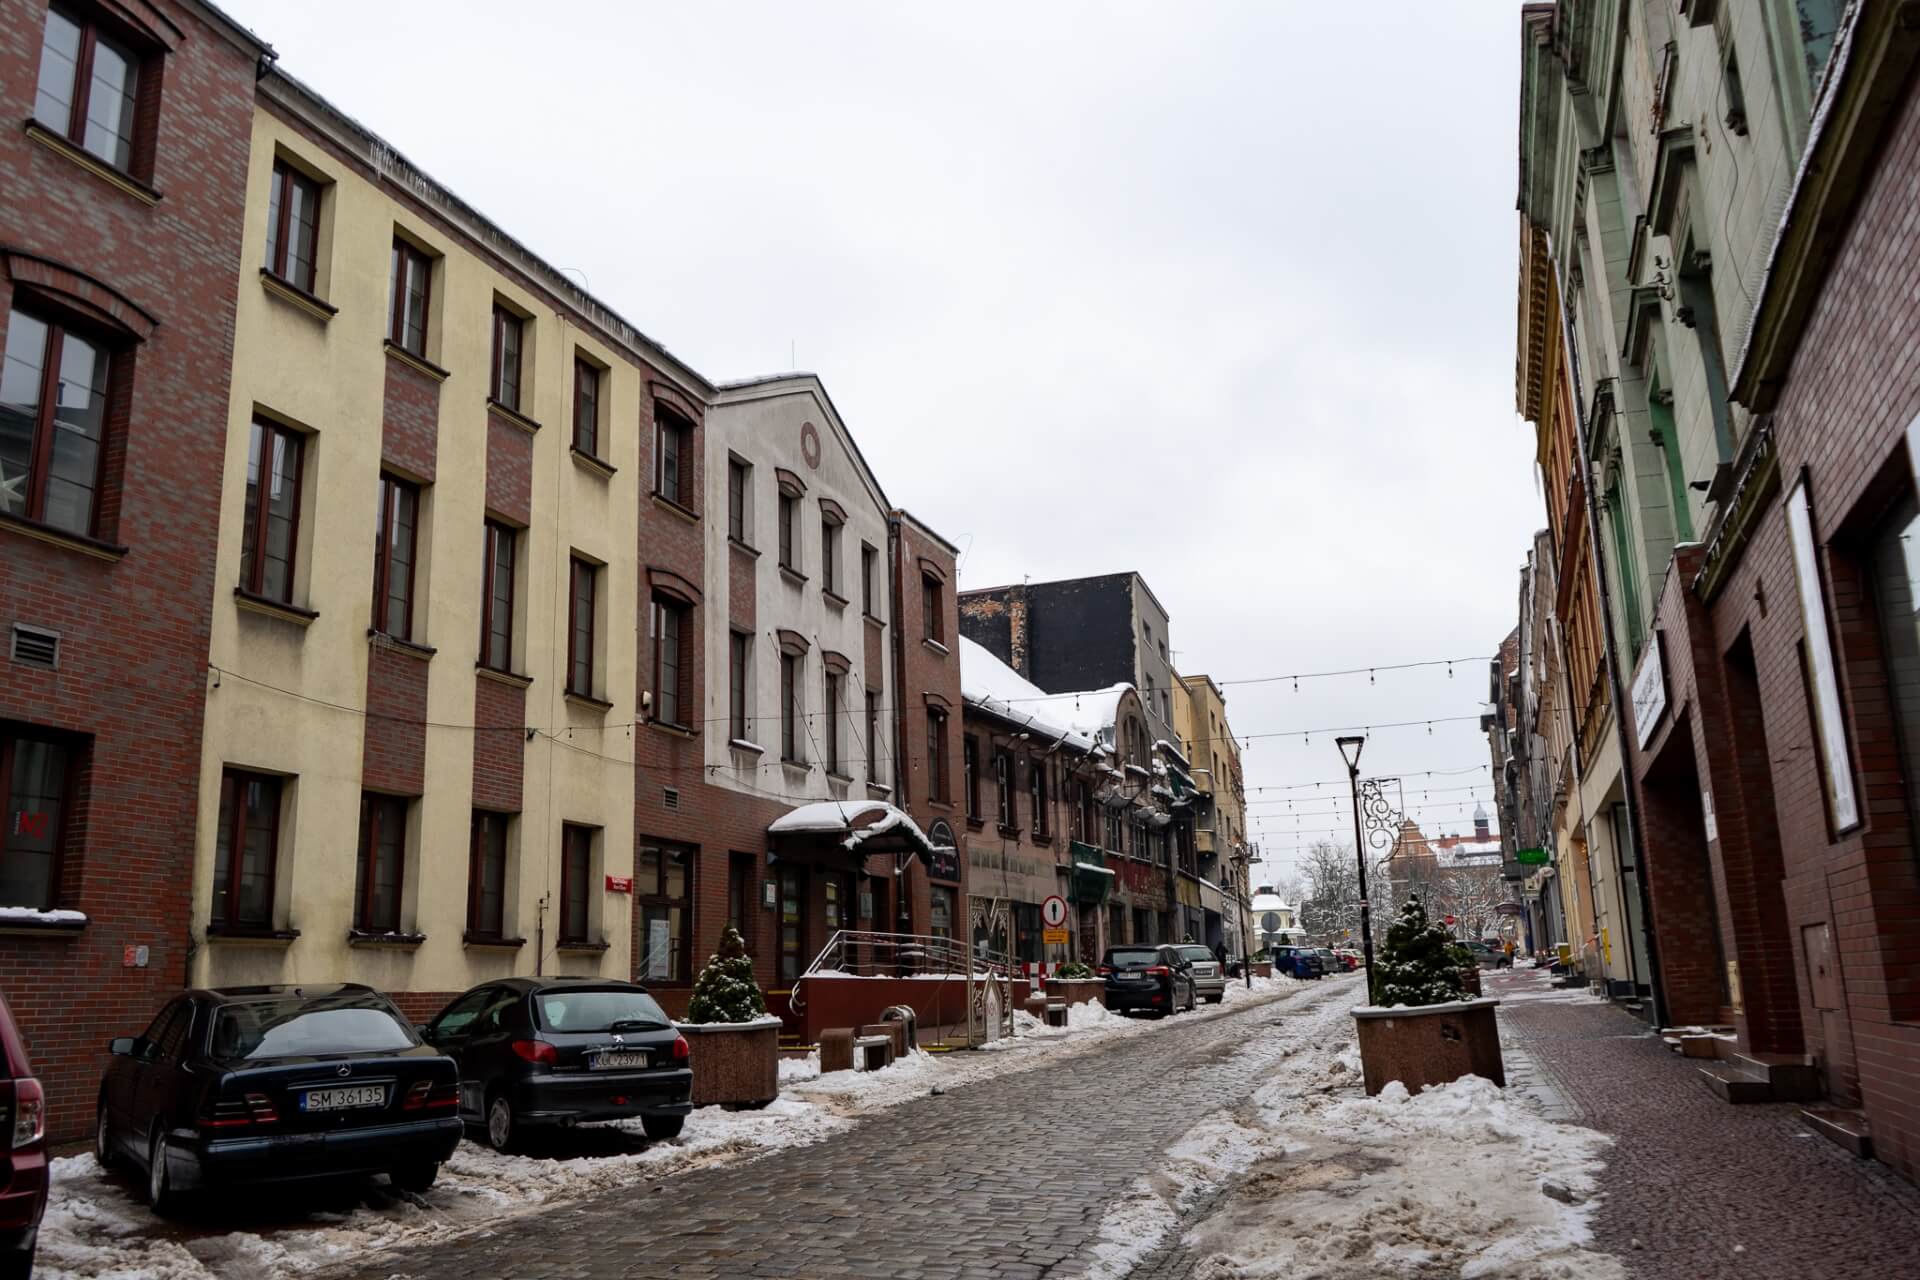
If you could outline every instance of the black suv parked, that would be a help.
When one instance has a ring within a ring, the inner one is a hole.
[[[668,1139],[678,1136],[691,1109],[689,1047],[656,1001],[640,985],[616,980],[568,978],[511,978],[477,987],[457,998],[420,1032],[428,1042],[454,1057],[459,1065],[461,1118],[483,1127],[488,1143],[501,1151],[513,1149],[527,1128],[638,1116],[649,1138]]]
[[[385,1172],[404,1190],[425,1190],[460,1141],[455,1063],[420,1042],[403,1016],[383,995],[361,985],[269,986],[187,991],[169,1002],[141,1036],[113,1039],[97,1109],[95,1154],[104,1168],[129,1159],[147,1170],[147,1200],[157,1212],[173,1206],[182,1191],[228,1184],[299,1180]]]
[[[1097,972],[1105,979],[1105,1005],[1113,1012],[1144,1010],[1160,1016],[1197,1007],[1192,963],[1183,956],[1179,947],[1164,945],[1141,945],[1109,948]]]

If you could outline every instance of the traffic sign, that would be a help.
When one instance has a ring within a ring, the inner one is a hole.
[[[1043,929],[1043,945],[1065,945],[1069,943],[1070,939],[1068,930],[1062,928],[1058,929]]]
[[[1063,898],[1056,894],[1045,899],[1042,904],[1042,921],[1048,930],[1061,930],[1065,924],[1067,917],[1067,905]]]

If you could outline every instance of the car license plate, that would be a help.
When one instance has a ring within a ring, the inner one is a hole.
[[[592,1062],[592,1069],[599,1070],[638,1069],[647,1067],[650,1058],[646,1052],[628,1051],[610,1051],[600,1053]]]
[[[386,1101],[386,1090],[384,1085],[368,1085],[306,1090],[301,1099],[301,1110],[308,1112],[339,1110],[383,1106]]]

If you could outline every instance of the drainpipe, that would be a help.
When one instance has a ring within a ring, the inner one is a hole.
[[[1599,504],[1589,447],[1579,359],[1562,268],[1555,251],[1553,234],[1547,230],[1546,237],[1558,295],[1565,366],[1570,386],[1577,448],[1590,533],[1590,558],[1596,580],[1618,747],[1622,764],[1622,791],[1628,843],[1635,860],[1638,895],[1641,907],[1649,982],[1656,1026],[1667,1026],[1667,1003],[1663,987],[1648,884],[1639,794],[1633,767],[1633,745],[1627,723],[1628,706],[1621,664],[1621,648],[1612,610],[1610,584],[1600,546]],[[1625,939],[1631,968],[1631,937]]]

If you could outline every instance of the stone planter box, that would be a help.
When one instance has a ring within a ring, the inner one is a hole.
[[[1271,961],[1256,961],[1251,963],[1252,976],[1262,978],[1270,978],[1273,974],[1273,966]]]
[[[769,1017],[745,1023],[674,1024],[689,1042],[692,1077],[691,1099],[694,1105],[762,1106],[778,1097],[779,1018]]]
[[[1045,990],[1050,999],[1062,1001],[1069,1006],[1088,1003],[1104,1003],[1105,981],[1099,978],[1077,979],[1055,979],[1048,980]]]
[[[1498,999],[1477,999],[1429,1006],[1388,1008],[1368,1007],[1353,1009],[1367,1095],[1376,1095],[1391,1081],[1400,1080],[1411,1094],[1425,1087],[1448,1083],[1468,1075],[1478,1075],[1504,1088],[1505,1080],[1495,1012]]]

